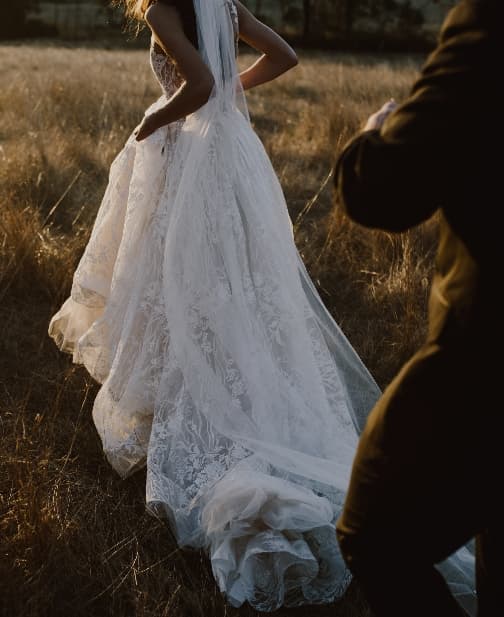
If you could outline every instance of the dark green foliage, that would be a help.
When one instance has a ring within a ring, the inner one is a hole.
[[[386,32],[392,30],[412,30],[420,28],[424,22],[423,14],[421,10],[413,7],[410,0],[406,1],[392,0],[345,0],[345,3],[353,5],[352,11],[354,18],[362,18],[370,20],[375,23],[378,30],[382,32]]]
[[[248,0],[247,4],[251,10],[280,30],[307,42],[317,42],[323,43],[328,41],[339,42],[345,46],[360,39],[376,41],[384,37],[397,39],[398,35],[405,37],[415,36],[420,37],[425,36],[423,29],[425,19],[423,10],[415,6],[410,0]],[[428,7],[427,1],[423,9]]]
[[[413,7],[410,1],[392,0],[304,0],[304,18],[309,20],[320,29],[325,27],[335,31],[341,31],[349,34],[363,27],[385,32],[405,27],[409,29],[422,27],[424,20],[422,11]],[[306,23],[304,29],[306,33]]]

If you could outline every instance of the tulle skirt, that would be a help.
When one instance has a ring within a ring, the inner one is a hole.
[[[263,146],[239,109],[208,109],[158,131],[139,144],[132,135],[112,165],[108,185],[90,239],[74,277],[71,296],[50,322],[49,335],[102,385],[94,403],[93,418],[109,463],[124,477],[147,465],[147,507],[167,518],[180,545],[207,548],[220,589],[235,607],[247,601],[259,610],[270,611],[284,605],[328,603],[342,596],[351,580],[336,543],[335,522],[341,510],[360,429],[381,391],[323,304],[296,249],[284,195]]]

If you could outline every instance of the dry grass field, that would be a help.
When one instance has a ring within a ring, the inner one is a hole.
[[[257,614],[248,607],[231,610],[220,597],[204,554],[177,550],[165,526],[144,511],[144,472],[122,482],[105,461],[89,414],[97,387],[82,368],[73,366],[46,335],[49,319],[69,292],[72,274],[84,246],[107,181],[108,167],[146,108],[158,95],[158,87],[149,71],[147,52],[28,46],[0,46],[0,616],[7,617],[249,617]],[[297,244],[326,304],[383,387],[421,342],[425,329],[425,310],[437,237],[436,221],[398,237],[357,228],[334,206],[330,181],[313,202],[342,145],[359,127],[365,118],[391,96],[404,97],[422,59],[353,57],[342,55],[304,54],[299,67],[281,79],[248,95],[254,125],[266,146],[284,188],[295,228]],[[368,613],[354,586],[337,606],[278,611],[278,617],[363,617]]]

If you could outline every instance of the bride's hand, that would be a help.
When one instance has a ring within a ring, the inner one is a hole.
[[[150,116],[145,116],[139,126],[135,129],[134,134],[138,142],[142,141],[155,132],[161,125],[158,119],[155,114],[151,114]]]
[[[379,130],[382,126],[387,118],[398,106],[398,105],[394,99],[390,99],[387,103],[385,103],[379,111],[370,116],[363,130],[365,131],[374,130]]]

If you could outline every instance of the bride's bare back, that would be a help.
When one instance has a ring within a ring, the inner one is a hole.
[[[154,115],[147,116],[137,130],[136,137],[140,141],[162,126],[181,119],[200,108],[209,99],[213,86],[213,78],[197,49],[188,37],[178,8],[158,2],[152,3],[145,13],[145,19],[152,32],[151,54],[160,56],[164,55],[174,67],[164,69],[159,58],[154,58],[153,67],[165,92],[170,92],[170,99],[164,107],[156,111]],[[244,90],[258,86],[274,79],[297,64],[297,56],[290,46],[276,33],[257,19],[239,2],[225,0],[233,19],[236,39],[240,38],[256,49],[262,52],[262,56],[252,66],[241,73],[240,78]],[[173,83],[179,83],[175,91],[172,87]],[[169,75],[170,85],[166,82]]]

